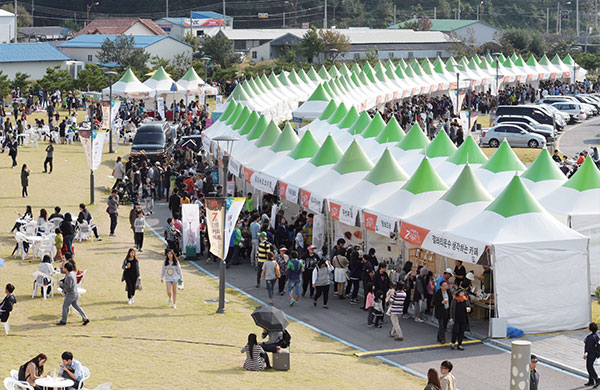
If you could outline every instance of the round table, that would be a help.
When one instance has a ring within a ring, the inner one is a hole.
[[[70,379],[66,379],[61,377],[55,378],[49,376],[47,377],[40,378],[35,381],[36,385],[41,387],[45,389],[61,389],[71,387],[74,385],[74,381]]]

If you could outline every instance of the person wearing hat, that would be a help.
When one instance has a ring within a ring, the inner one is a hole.
[[[267,239],[267,235],[264,231],[259,234],[259,241],[256,258],[257,266],[256,287],[259,288],[261,279],[263,265],[268,260],[268,255],[271,251],[271,245]]]
[[[313,272],[317,265],[320,260],[319,255],[315,253],[316,246],[312,245],[308,246],[307,251],[303,260],[304,267],[304,271],[302,277],[302,296],[304,297],[308,289],[310,288],[310,298],[313,298],[315,289],[312,283],[311,284]]]
[[[465,277],[462,281],[459,286],[467,291],[467,294],[472,294],[471,290],[472,284],[472,283],[475,279],[475,277],[472,271],[469,271],[465,276]]]
[[[538,390],[538,389],[540,378],[539,374],[536,369],[538,360],[537,356],[533,354],[531,354],[530,361],[530,390]]]
[[[287,270],[287,264],[289,260],[288,251],[285,246],[281,246],[278,252],[275,256],[277,262],[281,271]],[[285,272],[281,272],[281,274],[278,280],[278,287],[279,295],[285,295],[285,289],[286,277]]]
[[[435,308],[435,316],[438,321],[438,326],[437,341],[442,344],[445,344],[446,340],[446,330],[450,314],[450,309],[452,302],[452,295],[449,289],[449,283],[445,280],[440,283],[440,287],[434,295],[433,303]]]
[[[450,318],[449,322],[453,325],[452,332],[452,342],[451,349],[459,348],[457,350],[465,350],[462,346],[465,331],[470,331],[468,315],[470,313],[471,309],[469,302],[464,289],[458,288],[450,306]],[[456,347],[455,343],[459,343]]]
[[[446,268],[443,275],[438,278],[436,282],[436,291],[440,289],[441,282],[447,281],[449,286],[449,279],[453,276],[453,272],[450,268]]]

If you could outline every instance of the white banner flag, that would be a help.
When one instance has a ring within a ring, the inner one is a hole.
[[[93,171],[97,170],[101,163],[102,157],[103,146],[104,146],[107,133],[103,132],[99,132],[87,130],[79,130],[80,139],[85,153],[88,166]]]
[[[457,116],[461,108],[465,97],[465,93],[464,91],[456,90],[450,90],[449,93],[453,107],[453,113]]]
[[[182,204],[182,221],[183,229],[182,227],[183,250],[185,254],[185,248],[192,246],[196,248],[196,253],[200,253],[200,233],[199,210],[199,205],[195,204]]]
[[[240,213],[244,206],[246,198],[237,198],[226,198],[225,201],[226,210],[225,214],[224,239],[223,258],[226,258],[229,250],[230,244],[232,238],[232,234],[234,230]]]
[[[157,99],[156,97],[157,111],[158,113],[162,119],[162,120],[166,120],[164,108],[164,98],[160,97],[158,97]]]

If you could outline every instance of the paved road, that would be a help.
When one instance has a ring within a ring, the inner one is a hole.
[[[572,157],[585,149],[589,150],[590,146],[596,146],[600,145],[600,115],[578,124],[570,126],[561,135],[558,142],[558,148],[562,153]]]
[[[391,327],[389,318],[381,329],[366,327],[366,313],[356,305],[350,305],[347,300],[340,300],[330,291],[329,309],[323,309],[320,304],[315,308],[308,297],[302,298],[299,305],[290,307],[288,296],[275,296],[275,305],[293,317],[360,348],[371,351],[394,348],[421,346],[435,344],[437,328],[429,324],[420,324],[410,320],[401,320],[405,341],[399,343],[386,335]],[[458,385],[461,390],[506,390],[509,385],[509,376],[510,354],[504,350],[483,344],[465,345],[465,351],[452,351],[447,347],[385,356],[391,361],[403,366],[408,371],[423,377],[429,368],[439,368],[441,361],[448,359],[455,363],[454,373],[458,379]],[[227,272],[227,282],[259,300],[268,301],[267,292],[263,282],[262,288],[255,288],[255,271],[247,264],[231,267]],[[562,390],[582,388],[585,379],[542,364],[538,369],[542,379],[541,389],[550,389]],[[164,202],[155,206],[155,213],[146,220],[149,225],[155,228],[161,233],[169,213]],[[207,272],[218,275],[218,264],[201,260],[196,264]]]

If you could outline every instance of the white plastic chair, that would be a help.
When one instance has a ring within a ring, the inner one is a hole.
[[[55,249],[54,240],[49,236],[43,239],[35,249],[33,254],[34,258],[37,257],[41,259],[43,259],[44,255],[48,255],[52,258],[54,257],[54,253]]]
[[[79,387],[78,385],[77,390],[82,390],[84,385],[84,382],[88,380],[90,377],[90,371],[87,367],[83,366],[81,367],[82,371],[82,378],[79,382]]]
[[[76,237],[74,238],[80,242],[83,240],[92,240],[93,242],[93,236],[91,228],[89,224],[84,220],[83,222],[78,225],[78,231]]]
[[[14,379],[11,377],[4,379],[4,385],[6,390],[34,390],[34,388],[26,382],[22,382]]]
[[[18,380],[18,370],[13,370],[15,369],[11,370],[10,371],[11,377],[16,380]]]
[[[112,386],[112,383],[110,382],[108,382],[97,386],[94,390],[111,390]]]
[[[60,227],[60,225],[63,221],[63,219],[58,217],[56,217],[49,220],[53,225],[53,231],[58,228]]]
[[[44,278],[48,278],[50,281],[51,293],[51,297],[54,297],[54,291],[53,280],[52,276],[43,273],[39,271],[35,271],[32,275],[34,278],[34,284],[33,288],[32,299],[34,299],[37,294],[37,288],[41,288],[43,299],[46,300],[47,298],[47,289],[48,285],[44,285],[43,280]]]
[[[15,233],[15,238],[17,242],[17,250],[15,254],[17,256],[18,256],[20,252],[21,256],[21,259],[24,260],[26,256],[26,253],[24,247],[24,242],[28,242],[27,238],[24,233],[20,232]],[[30,248],[31,250],[31,246],[30,244]]]
[[[20,231],[26,235],[27,236],[35,236],[37,233],[37,222],[33,221],[31,221],[21,226]]]
[[[80,276],[79,274],[79,281],[77,284],[77,290],[79,295],[85,294],[87,291],[87,290],[81,287],[85,276],[87,272],[87,270],[84,270]]]

